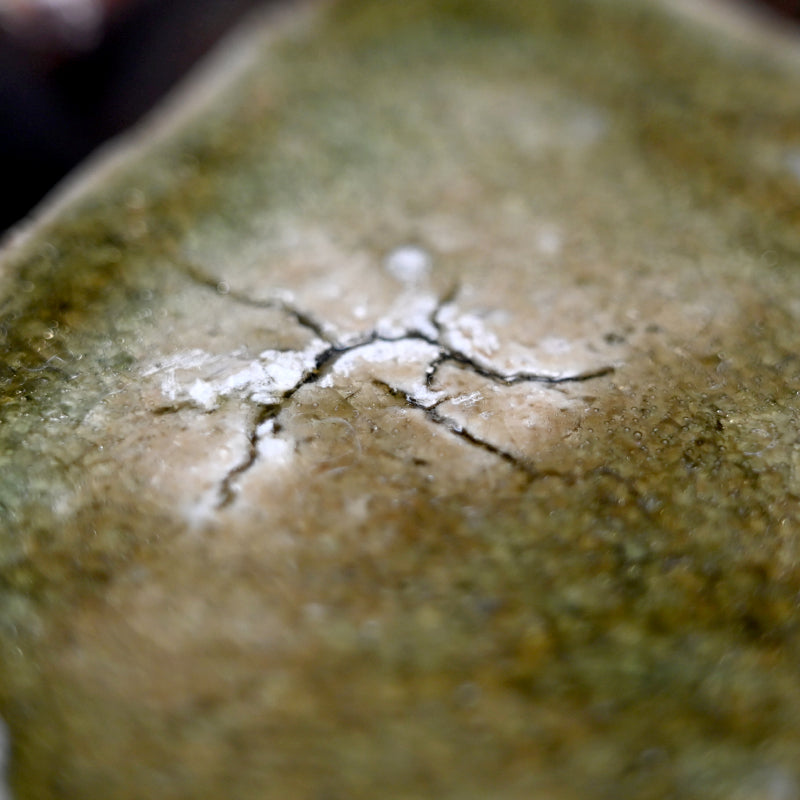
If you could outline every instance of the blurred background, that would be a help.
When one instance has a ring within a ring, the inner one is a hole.
[[[158,100],[221,36],[254,7],[293,0],[0,0],[0,223],[0,233],[24,217],[53,186],[102,142],[132,124]],[[800,0],[747,0],[751,4],[800,29]]]
[[[60,179],[104,141],[134,123],[237,21],[254,7],[269,4],[270,0],[0,0],[0,219],[0,233],[22,218]]]

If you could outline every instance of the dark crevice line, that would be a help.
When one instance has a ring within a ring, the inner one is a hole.
[[[229,471],[220,484],[219,497],[216,507],[221,509],[231,505],[237,495],[236,481],[258,461],[259,429],[268,419],[276,419],[287,406],[294,396],[301,388],[316,383],[328,373],[339,359],[348,353],[377,340],[377,336],[371,336],[368,340],[358,342],[346,347],[331,346],[317,355],[314,366],[304,374],[298,382],[284,393],[279,401],[268,404],[258,405],[250,425],[248,436],[248,451],[242,462]]]
[[[443,363],[452,362],[469,369],[481,377],[506,385],[530,382],[555,385],[563,383],[585,381],[605,376],[614,372],[615,368],[609,365],[579,373],[557,376],[528,372],[516,372],[509,375],[496,371],[443,341],[448,333],[439,319],[442,309],[454,301],[461,287],[456,283],[440,300],[431,314],[429,321],[439,334],[434,338],[418,330],[411,330],[398,337],[383,337],[373,330],[352,345],[339,345],[332,341],[323,324],[308,313],[279,298],[258,300],[227,288],[223,296],[250,307],[283,311],[342,355],[363,346],[379,341],[390,343],[406,340],[422,341],[440,349],[441,353],[426,370],[426,385],[428,389],[433,384],[438,367]],[[219,285],[225,282],[214,279],[192,264],[185,262],[183,266],[184,271],[192,280],[219,293]]]
[[[454,302],[460,290],[460,284],[455,284],[440,300],[430,317],[430,322],[437,332],[436,340],[432,340],[422,334],[418,334],[422,339],[440,348],[441,354],[431,363],[426,371],[426,388],[432,388],[439,366],[448,362],[452,362],[462,367],[466,367],[478,375],[492,381],[506,385],[514,385],[519,383],[532,382],[554,385],[569,382],[580,382],[608,375],[615,371],[613,366],[607,365],[597,369],[575,374],[560,376],[552,376],[529,372],[518,372],[507,375],[478,362],[472,357],[448,344],[446,340],[448,332],[439,318],[443,309]]]
[[[527,372],[516,372],[508,375],[485,366],[464,353],[449,346],[418,331],[412,331],[400,337],[390,338],[374,335],[370,341],[395,342],[413,340],[421,341],[438,348],[441,352],[427,367],[425,373],[425,384],[428,389],[433,388],[440,365],[452,363],[488,380],[508,386],[524,383],[538,383],[546,385],[555,385],[574,382],[583,382],[611,374],[616,371],[614,365],[607,365],[593,370],[558,376]]]
[[[316,320],[307,313],[300,310],[282,300],[276,300],[277,307],[284,312],[295,319],[300,325],[308,329],[321,340],[327,343],[333,343],[330,335],[325,329],[324,325]]]
[[[181,402],[158,406],[152,410],[153,415],[158,417],[178,413],[184,410],[184,409],[192,407],[188,401],[181,401]]]
[[[337,362],[346,355],[376,342],[420,341],[435,347],[440,352],[425,368],[425,385],[429,390],[434,386],[439,368],[449,362],[480,377],[508,386],[524,383],[538,383],[546,385],[586,381],[613,373],[615,369],[611,365],[580,373],[563,376],[555,376],[524,372],[507,375],[480,363],[470,356],[446,343],[448,332],[440,319],[441,311],[454,301],[460,289],[457,283],[439,301],[428,320],[437,333],[435,338],[415,328],[398,337],[383,336],[372,330],[353,343],[345,345],[335,343],[322,323],[306,312],[278,298],[263,300],[255,299],[226,287],[223,293],[219,289],[224,282],[213,278],[189,262],[183,262],[183,271],[190,279],[222,296],[250,307],[283,311],[329,346],[316,355],[314,364],[293,387],[284,392],[280,400],[274,403],[256,405],[248,434],[248,448],[244,459],[229,471],[220,484],[218,510],[231,505],[237,494],[236,481],[258,461],[259,429],[268,419],[276,419],[301,388],[318,382],[331,371]],[[539,470],[529,462],[477,436],[454,420],[440,413],[438,407],[445,399],[431,405],[425,405],[410,394],[379,380],[373,379],[373,384],[383,388],[392,397],[401,399],[412,408],[420,411],[434,424],[443,427],[462,440],[497,457],[525,476],[528,483],[548,476],[574,483],[574,476],[554,470]],[[158,409],[156,413],[172,413],[181,409],[180,403]]]
[[[527,372],[516,372],[509,375],[489,368],[463,353],[438,342],[429,342],[440,348],[441,354],[429,366],[426,372],[426,387],[431,389],[434,384],[439,367],[449,362],[466,369],[481,377],[503,385],[509,386],[525,383],[537,383],[547,385],[556,385],[565,383],[582,382],[612,374],[615,370],[614,366],[608,365],[596,369],[583,372],[557,376]]]
[[[413,396],[382,381],[373,379],[373,384],[383,389],[391,396],[401,400],[411,407],[422,412],[432,423],[443,427],[451,433],[464,441],[489,453],[500,459],[517,471],[523,473],[528,483],[547,477],[555,477],[568,482],[573,482],[573,476],[554,470],[540,470],[531,463],[496,445],[477,436],[452,419],[440,413],[438,409],[439,403],[428,406],[416,400]]]
[[[432,389],[435,382],[439,366],[447,361],[448,357],[441,351],[440,354],[427,366],[425,374],[425,385],[427,389]]]
[[[248,437],[248,447],[244,459],[227,473],[220,483],[216,508],[221,509],[232,504],[238,494],[235,484],[238,478],[249,470],[258,461],[259,428],[271,418],[277,416],[281,409],[282,403],[258,405],[249,426]]]
[[[334,344],[324,324],[320,322],[307,312],[297,308],[292,304],[280,298],[259,299],[231,289],[225,281],[213,278],[194,265],[189,262],[183,262],[181,266],[184,273],[194,282],[213,291],[222,298],[227,298],[237,303],[258,309],[273,310],[284,312],[324,342]],[[221,290],[222,285],[225,289]]]

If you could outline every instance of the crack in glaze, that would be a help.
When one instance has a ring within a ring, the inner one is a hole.
[[[432,423],[443,427],[451,433],[471,445],[484,450],[504,461],[516,470],[524,474],[528,483],[546,477],[557,477],[563,480],[572,481],[574,476],[554,470],[540,470],[527,460],[519,457],[508,451],[488,441],[477,436],[455,420],[440,413],[438,406],[448,399],[444,398],[433,405],[427,406],[421,403],[410,394],[394,387],[384,381],[372,380],[373,384],[382,388],[391,396],[402,400],[411,407],[422,412]]]
[[[450,331],[441,319],[443,310],[454,303],[460,289],[457,283],[437,301],[427,321],[435,336],[419,328],[411,328],[396,337],[379,334],[379,326],[347,344],[337,341],[329,325],[281,297],[259,299],[231,289],[226,283],[209,276],[192,264],[183,263],[184,272],[193,281],[233,301],[250,307],[277,310],[285,313],[327,346],[315,355],[313,366],[303,372],[297,382],[283,392],[276,402],[258,402],[251,397],[248,401],[254,410],[247,431],[248,447],[243,460],[231,468],[220,482],[216,509],[229,507],[237,497],[237,481],[258,462],[262,427],[270,420],[276,420],[272,433],[280,431],[277,419],[301,388],[318,383],[329,374],[343,357],[377,343],[393,343],[414,342],[427,344],[439,352],[427,365],[424,374],[424,390],[432,390],[436,382],[439,368],[448,363],[498,384],[510,386],[522,383],[535,383],[550,385],[591,380],[614,372],[615,367],[610,365],[567,375],[552,375],[523,371],[506,374],[481,361],[448,341]],[[442,427],[468,444],[490,453],[525,475],[528,482],[550,476],[572,481],[573,476],[553,470],[540,470],[530,462],[472,433],[468,428],[440,412],[439,405],[452,398],[445,396],[426,403],[412,392],[405,391],[384,381],[373,379],[372,383],[417,411],[421,411],[431,423]],[[160,410],[176,410],[177,405]]]
[[[294,319],[298,324],[310,331],[320,339],[328,343],[333,344],[329,330],[326,330],[325,325],[314,319],[310,314],[299,309],[283,298],[277,296],[262,299],[254,298],[231,289],[226,281],[214,278],[208,275],[191,262],[184,261],[180,265],[184,274],[196,283],[215,292],[219,296],[226,297],[238,303],[254,308],[275,310],[283,312]]]
[[[237,494],[235,486],[236,480],[250,469],[258,460],[258,446],[260,438],[259,431],[265,423],[274,418],[280,413],[282,403],[257,406],[250,422],[247,436],[248,440],[247,451],[243,460],[228,471],[220,483],[215,508],[220,509],[231,505],[235,499]]]

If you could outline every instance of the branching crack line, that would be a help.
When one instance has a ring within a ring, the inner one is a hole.
[[[411,407],[421,412],[433,423],[441,426],[460,439],[497,457],[508,464],[514,469],[524,474],[528,483],[547,477],[555,477],[568,481],[573,481],[572,476],[555,470],[540,470],[528,461],[490,442],[475,435],[455,420],[440,413],[438,407],[444,400],[429,406],[419,402],[411,395],[383,381],[373,379],[373,384],[382,388],[391,396],[399,399]]]
[[[508,386],[524,383],[536,383],[548,385],[586,381],[612,374],[616,369],[611,365],[568,375],[552,375],[523,371],[507,374],[495,369],[448,343],[448,329],[441,320],[442,311],[456,300],[461,287],[456,284],[439,300],[428,319],[431,330],[437,331],[435,336],[417,328],[410,329],[398,336],[381,335],[375,328],[349,344],[338,343],[327,325],[282,298],[257,299],[233,290],[222,281],[213,278],[191,263],[184,262],[182,266],[186,275],[195,282],[235,302],[256,308],[277,310],[286,314],[328,346],[316,355],[313,366],[304,372],[298,381],[281,395],[277,402],[259,403],[249,400],[254,411],[248,425],[248,448],[243,459],[228,471],[220,483],[216,508],[222,509],[231,505],[236,498],[238,480],[258,462],[262,427],[271,419],[276,421],[271,430],[273,434],[280,430],[276,420],[296,394],[304,387],[317,383],[332,371],[338,361],[347,355],[376,343],[420,342],[435,348],[438,352],[425,369],[424,386],[429,390],[435,386],[439,368],[448,363],[490,381]],[[481,449],[504,461],[531,481],[551,476],[572,482],[574,476],[554,470],[540,470],[525,459],[477,436],[455,420],[441,413],[438,406],[450,398],[446,397],[427,405],[412,394],[383,381],[373,379],[372,383],[386,391],[391,397],[400,399],[410,407],[423,413],[430,422],[444,428],[470,445]]]
[[[240,476],[247,472],[258,460],[258,448],[260,436],[259,432],[264,424],[278,415],[282,407],[282,403],[257,405],[247,433],[248,443],[247,451],[242,461],[229,470],[220,483],[216,505],[216,509],[222,509],[232,504],[237,494],[236,483]]]
[[[194,264],[184,261],[181,265],[183,271],[192,281],[236,302],[254,308],[275,310],[283,312],[294,319],[298,324],[310,331],[322,341],[333,344],[331,337],[325,326],[308,313],[296,307],[284,299],[279,297],[265,298],[254,298],[244,293],[231,289],[225,281],[213,278],[205,273]]]

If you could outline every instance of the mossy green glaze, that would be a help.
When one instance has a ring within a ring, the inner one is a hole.
[[[800,71],[787,59],[670,14],[651,2],[340,1],[258,46],[256,63],[206,109],[151,146],[143,145],[3,256],[0,268],[0,710],[14,742],[10,781],[17,799],[252,798],[797,798],[800,748],[800,174],[790,166],[800,151]],[[273,402],[259,398],[251,371],[310,348],[330,327],[341,350]],[[428,388],[450,394],[429,408],[403,371],[424,347],[456,350],[456,334],[476,349],[440,365]],[[519,357],[551,365],[563,352],[568,373],[596,376],[557,384],[497,381]],[[431,255],[428,284],[401,286],[384,269],[388,253],[412,245]],[[439,303],[399,335],[381,333],[404,307],[431,296]],[[403,354],[347,366],[361,336]]]

